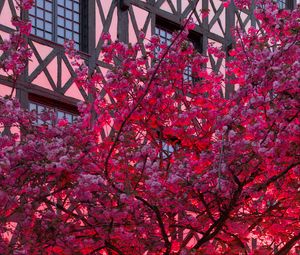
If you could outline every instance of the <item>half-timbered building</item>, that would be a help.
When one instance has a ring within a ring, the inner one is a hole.
[[[24,74],[18,81],[16,94],[25,108],[41,111],[46,108],[53,108],[60,116],[64,116],[71,120],[76,112],[76,103],[80,100],[88,100],[89,96],[83,89],[78,89],[74,82],[75,73],[71,63],[65,54],[63,44],[65,40],[74,40],[75,46],[79,51],[81,56],[87,63],[91,70],[96,68],[103,72],[106,67],[101,61],[100,53],[103,42],[100,35],[105,32],[111,33],[112,40],[118,40],[126,43],[139,41],[139,34],[141,30],[149,37],[153,34],[157,34],[167,41],[173,31],[179,28],[183,20],[194,10],[192,16],[197,25],[193,33],[192,39],[195,46],[198,50],[205,53],[208,43],[214,43],[226,50],[230,49],[232,44],[231,29],[235,24],[245,29],[256,24],[253,13],[254,3],[249,11],[239,12],[232,2],[226,9],[220,0],[82,0],[36,0],[34,8],[25,13],[19,13],[14,0],[0,0],[0,40],[7,39],[14,28],[11,24],[12,17],[19,15],[26,19],[30,19],[32,23],[32,32],[28,39],[28,43],[33,55]],[[5,73],[0,73],[0,95],[5,95],[13,85]],[[217,71],[221,70],[224,65],[221,60],[216,60],[213,56],[209,56],[210,66]],[[296,4],[296,0],[281,0],[277,2],[281,8],[293,8]],[[205,17],[200,14],[200,10],[204,11],[210,9],[209,15]],[[227,88],[224,96],[228,96],[232,88]],[[187,78],[189,70],[187,69]]]
[[[107,32],[111,34],[113,40],[118,40],[126,43],[139,41],[139,33],[141,29],[148,37],[155,33],[166,40],[174,30],[179,29],[183,19],[187,17],[191,11],[195,10],[192,16],[197,25],[193,34],[193,43],[199,51],[206,52],[208,43],[214,43],[226,50],[230,49],[232,44],[231,28],[236,25],[245,28],[257,25],[253,13],[254,3],[249,11],[239,12],[232,2],[226,9],[220,0],[87,0],[36,0],[34,8],[26,12],[20,14],[13,0],[0,0],[0,40],[5,40],[14,29],[10,21],[14,16],[19,15],[26,19],[30,19],[32,23],[32,32],[28,39],[28,43],[33,55],[24,74],[18,81],[16,95],[20,100],[23,106],[29,109],[41,110],[49,107],[71,120],[76,112],[76,104],[78,100],[88,100],[88,94],[82,89],[78,89],[74,82],[75,73],[70,61],[65,55],[63,44],[65,40],[73,40],[82,57],[88,64],[91,70],[96,68],[102,71],[106,68],[99,57],[102,45],[101,34]],[[0,90],[2,95],[6,93],[12,85],[10,80],[4,73],[0,73]],[[213,56],[209,56],[210,61],[209,65],[218,72],[224,65],[221,60],[216,60]],[[280,8],[293,8],[297,0],[278,1]],[[210,10],[209,15],[204,18],[199,11]],[[228,96],[232,88],[227,87],[224,96]]]
[[[140,30],[149,38],[153,34],[160,36],[162,41],[168,43],[171,37],[172,32],[180,28],[183,20],[193,12],[192,16],[197,25],[189,38],[198,51],[208,55],[209,59],[208,65],[216,71],[223,72],[225,63],[223,59],[216,59],[206,51],[208,44],[213,43],[227,51],[231,49],[233,42],[231,35],[231,30],[234,26],[238,26],[245,30],[251,26],[258,26],[253,13],[255,6],[254,2],[249,10],[238,11],[232,1],[226,9],[220,0],[85,0],[35,0],[35,6],[27,12],[21,13],[16,7],[14,0],[0,0],[0,41],[7,39],[14,28],[11,23],[11,19],[18,15],[26,19],[30,19],[32,23],[32,32],[28,39],[28,44],[33,54],[24,73],[17,81],[15,95],[25,108],[39,112],[47,109],[51,109],[56,112],[58,118],[67,118],[70,122],[76,117],[77,111],[76,103],[81,100],[89,100],[89,94],[82,88],[78,88],[74,81],[76,75],[70,59],[66,56],[63,44],[65,40],[73,40],[79,53],[90,69],[104,73],[108,66],[101,61],[100,51],[104,43],[101,36],[104,33],[110,33],[113,40],[117,40],[127,43],[139,41]],[[8,94],[14,85],[6,74],[0,70],[0,95]],[[297,3],[296,0],[277,0],[280,8],[294,8]],[[224,92],[224,96],[228,97],[233,90],[233,87],[227,87]],[[185,236],[185,242],[189,242],[193,237],[193,233],[191,232]],[[188,66],[183,76],[190,80],[190,71]],[[201,15],[201,11],[211,10],[207,16]],[[255,238],[251,246],[256,246]]]

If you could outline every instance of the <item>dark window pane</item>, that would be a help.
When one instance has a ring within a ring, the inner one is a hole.
[[[43,20],[44,16],[43,18],[44,14],[44,11],[41,9],[37,9],[37,17],[42,18]]]
[[[66,20],[66,28],[70,29],[71,31],[72,27],[72,22],[68,20]]]
[[[45,19],[48,21],[52,21],[52,14],[48,12],[45,12]]]
[[[58,25],[60,26],[64,26],[64,19],[62,17],[58,17],[57,22]]]
[[[63,37],[64,35],[64,29],[60,27],[58,27],[57,32],[58,35]]]
[[[73,13],[73,20],[77,22],[79,22],[79,14],[75,13]]]
[[[72,19],[72,12],[68,10],[66,10],[66,18],[71,19]]]
[[[66,7],[70,9],[72,9],[72,1],[68,0],[66,0]]]
[[[74,1],[74,6],[73,10],[77,12],[79,12],[79,4],[75,2]]]
[[[65,116],[64,112],[58,111],[57,114],[57,118],[59,119],[63,119]]]
[[[79,34],[75,34],[74,33],[73,38],[75,42],[79,42]]]
[[[52,11],[52,3],[50,2],[46,2],[45,7],[46,10],[51,11]]]
[[[44,23],[43,20],[38,19],[36,25],[38,28],[42,29],[44,27]]]
[[[46,31],[45,35],[45,39],[50,40],[52,40],[52,34],[51,33],[47,33]]]
[[[36,112],[36,109],[37,105],[32,103],[29,103],[29,111],[31,111],[35,110]]]
[[[36,20],[34,18],[30,17],[31,22],[32,26],[35,26],[36,22]]]
[[[37,112],[40,113],[44,112],[46,109],[44,106],[38,105],[37,106]]]
[[[65,38],[58,37],[57,39],[57,43],[62,44],[63,44],[65,40],[63,39]]]
[[[47,22],[45,24],[45,30],[49,32],[52,32],[52,24]]]
[[[65,117],[68,121],[70,124],[72,121],[72,115],[70,114],[65,114]]]
[[[44,1],[42,0],[36,0],[36,6],[43,8],[44,8]]]
[[[279,10],[280,9],[284,9],[286,6],[286,5],[285,1],[279,0],[277,0]]]
[[[72,39],[72,31],[66,30],[66,39],[70,39],[68,40]]]
[[[79,32],[79,24],[75,23],[73,25],[73,29],[75,32]]]
[[[31,8],[29,11],[29,14],[35,15],[35,8]]]
[[[42,30],[37,29],[36,31],[36,35],[42,37],[43,37],[44,34]]]
[[[64,8],[59,6],[58,7],[58,15],[64,16]]]

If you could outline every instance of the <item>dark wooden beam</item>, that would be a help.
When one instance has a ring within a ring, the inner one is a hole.
[[[139,0],[130,0],[131,4],[149,12],[154,15],[156,15],[175,23],[179,25],[181,25],[184,15],[180,15],[182,16],[172,14],[157,8],[157,7],[152,5],[148,3],[143,2]],[[221,36],[210,31],[206,28],[202,26],[196,26],[195,31],[195,32],[200,33],[203,35],[205,34],[211,39],[218,42],[223,43],[225,39]],[[188,13],[186,8],[185,12]],[[192,9],[191,7],[188,9]]]
[[[129,24],[128,13],[129,7],[130,5],[128,1],[124,0],[119,0],[118,5],[117,14],[118,18],[117,29],[117,36],[118,40],[124,42],[124,43],[128,43],[129,41]]]

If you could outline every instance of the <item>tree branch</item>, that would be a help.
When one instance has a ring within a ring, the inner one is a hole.
[[[300,240],[300,232],[297,234],[284,245],[276,254],[277,255],[284,255],[288,254],[288,253],[293,247],[296,243],[296,242]]]
[[[136,198],[137,199],[142,202],[149,208],[154,211],[154,212],[156,216],[157,222],[158,220],[159,227],[161,231],[162,236],[165,243],[166,250],[164,254],[165,255],[166,255],[170,254],[171,250],[171,242],[169,241],[167,232],[166,232],[162,217],[161,216],[159,209],[155,206],[152,205],[147,201],[141,197],[139,196],[135,196]]]
[[[272,183],[281,178],[289,172],[289,170],[290,170],[296,166],[300,164],[300,162],[295,162],[297,163],[292,164],[289,166],[282,172],[274,176],[269,179],[264,183],[258,186],[259,187],[255,190],[259,191],[267,187]]]

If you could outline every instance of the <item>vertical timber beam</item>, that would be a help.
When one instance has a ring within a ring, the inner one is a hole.
[[[151,12],[150,15],[151,21],[150,26],[151,24],[150,30],[152,35],[156,34],[155,33],[156,20],[156,16],[155,13]],[[146,1],[150,4],[148,5],[154,6],[155,4],[155,0],[148,0]]]
[[[129,23],[128,12],[129,6],[130,4],[128,0],[118,0],[117,13],[118,17],[117,30],[117,34],[118,40],[124,42],[124,43],[128,43],[129,41]]]
[[[177,10],[178,14],[182,13],[182,5],[181,0],[177,0]]]
[[[286,6],[287,8],[292,10],[296,8],[297,4],[297,0],[286,0]]]
[[[202,39],[202,53],[207,54],[208,38],[208,34],[207,34],[209,31],[208,16],[203,19],[202,24],[204,31],[208,31],[204,33],[203,32]],[[202,3],[202,10],[204,11],[209,9],[209,5],[208,1],[210,0],[203,0]]]
[[[90,43],[93,43],[93,41],[89,39],[91,38],[89,37],[96,33],[94,33],[95,26],[91,24],[93,17],[94,15],[95,17],[94,11],[91,10],[90,6],[93,5],[93,1],[86,1],[88,2],[83,1],[81,4],[80,9],[80,50],[87,53],[90,53]]]
[[[25,85],[26,83],[26,76],[27,78],[29,74],[28,65],[28,59],[27,64],[25,69],[18,79],[15,85],[16,87],[16,97],[19,101],[21,105],[24,109],[28,109],[29,105],[28,96],[28,92]],[[29,18],[28,11],[21,11],[20,15],[21,19],[26,20],[30,19]],[[28,37],[26,37],[27,42],[28,44]]]
[[[28,91],[23,87],[25,86],[20,86],[20,82],[16,90],[16,99],[17,97],[21,105],[24,109],[28,109],[29,108]]]
[[[250,10],[251,26],[255,27],[256,25],[256,20],[254,14],[255,6],[256,8],[255,0],[252,0],[251,3]]]
[[[0,0],[0,13],[1,13],[4,6],[5,0]]]
[[[225,33],[225,39],[224,43],[225,43],[224,47],[226,50],[230,49],[233,42],[232,35],[232,29],[234,28],[235,24],[235,7],[233,1],[231,1],[229,6],[226,8],[225,12],[226,17],[225,20],[226,24]],[[230,84],[226,84],[225,89],[225,98],[230,98],[231,95],[234,91],[234,86]],[[227,61],[229,57],[227,53],[227,57],[226,61]]]
[[[93,1],[88,1],[87,8],[88,16],[87,21],[88,25],[87,44],[87,53],[90,55],[89,64],[92,63],[93,65],[91,66],[95,66],[95,60],[96,56],[95,52],[96,44],[96,28],[97,24],[94,23],[96,23],[96,19],[95,15],[96,5],[95,0],[91,0]]]
[[[87,10],[88,16],[86,20],[88,25],[87,42],[86,41],[87,49],[87,53],[89,54],[88,65],[90,74],[92,74],[94,71],[96,67],[96,60],[97,56],[96,51],[96,31],[97,27],[96,20],[96,12],[95,14],[96,6],[96,0],[89,0],[91,1],[87,1]],[[92,96],[90,93],[88,96],[88,99],[91,103],[93,100]]]

